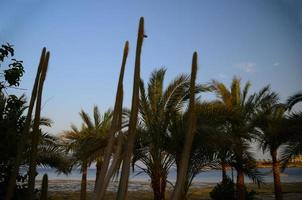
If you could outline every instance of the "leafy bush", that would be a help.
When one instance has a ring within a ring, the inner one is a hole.
[[[225,183],[218,183],[213,189],[210,193],[210,197],[215,200],[235,200],[236,198],[236,186],[232,180],[228,178]],[[249,192],[245,187],[246,199],[247,200],[253,200],[256,193],[253,189]]]
[[[230,179],[227,179],[225,182],[219,183],[216,185],[210,193],[210,197],[215,200],[222,200],[226,199],[230,200],[235,199],[235,186],[234,182]]]

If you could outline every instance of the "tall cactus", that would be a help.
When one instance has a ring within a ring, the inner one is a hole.
[[[121,133],[119,133],[117,140],[117,147],[114,153],[111,164],[106,175],[105,179],[103,181],[106,187],[107,187],[113,175],[119,167],[122,160],[122,148],[124,140],[124,135]]]
[[[133,87],[132,102],[130,118],[128,134],[127,142],[127,146],[125,152],[125,156],[123,160],[122,169],[119,185],[117,197],[118,200],[122,200],[126,199],[127,192],[130,167],[131,158],[133,150],[136,137],[136,129],[138,116],[139,100],[139,95],[140,73],[140,68],[141,52],[144,36],[144,19],[142,16],[140,19],[137,39],[136,54],[135,62],[134,79]]]
[[[24,126],[24,127],[20,140],[19,144],[17,147],[17,152],[16,157],[14,161],[9,180],[8,185],[5,196],[5,200],[11,200],[13,195],[16,183],[16,179],[22,159],[22,155],[24,151],[25,146],[27,139],[28,136],[29,138],[29,130],[31,121],[32,113],[36,99],[38,88],[38,84],[39,82],[42,69],[45,58],[46,52],[46,48],[44,47],[42,51],[37,71],[35,81],[33,87],[27,114],[26,120]]]
[[[48,52],[47,51],[41,72],[40,79],[38,85],[38,91],[36,103],[35,108],[35,115],[34,119],[33,130],[31,140],[30,162],[29,167],[29,182],[28,186],[29,194],[29,199],[34,199],[34,193],[35,183],[36,171],[37,161],[36,163],[37,157],[37,152],[39,140],[39,127],[40,121],[41,105],[42,99],[43,87],[47,72],[50,53]]]
[[[48,189],[48,175],[46,174],[43,175],[42,184],[41,191],[40,200],[47,200],[47,199],[48,193],[47,195]]]
[[[123,80],[126,62],[127,60],[129,49],[129,43],[127,40],[124,47],[122,63],[120,71],[119,79],[117,89],[115,104],[114,108],[112,121],[109,134],[110,135],[108,143],[106,147],[105,152],[104,161],[102,165],[100,174],[99,175],[96,188],[97,188],[96,193],[95,199],[98,200],[103,199],[108,185],[108,181],[104,181],[105,177],[112,176],[112,174],[108,174],[108,169],[114,144],[115,136],[114,136],[121,126],[122,111],[123,97]],[[111,163],[114,164],[115,162]]]
[[[180,162],[180,167],[178,175],[177,173],[177,178],[175,187],[170,199],[173,200],[180,200],[183,196],[184,192],[185,184],[190,156],[193,141],[196,131],[196,126],[195,105],[195,83],[197,71],[197,52],[194,52],[192,60],[192,64],[191,77],[189,93],[190,97],[189,101],[188,118],[188,124],[187,133],[185,137],[185,141]]]

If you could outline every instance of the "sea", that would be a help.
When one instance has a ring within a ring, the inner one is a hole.
[[[48,186],[48,190],[53,192],[60,191],[80,191],[80,181],[82,175],[80,169],[73,169],[70,174],[67,175],[58,173],[55,169],[47,168],[37,168],[38,176],[36,177],[37,183],[36,185],[37,189],[41,188],[41,180],[44,173],[48,174],[49,181]],[[210,186],[214,186],[221,181],[221,170],[210,170],[199,173],[194,179],[191,184],[190,188],[195,188],[202,189]],[[130,174],[129,180],[128,191],[152,191],[150,183],[150,177],[144,173],[141,169],[137,167]],[[287,168],[281,175],[281,181],[295,184],[297,182],[302,182],[302,168]],[[94,184],[95,182],[96,168],[89,168],[88,171],[87,191],[93,191],[95,186]],[[273,183],[272,170],[268,168],[260,168],[259,171],[263,173],[263,181],[266,183]],[[177,169],[173,168],[169,170],[167,189],[172,190],[176,179],[176,170]],[[116,192],[118,187],[118,179],[113,179],[106,190]],[[229,177],[233,179],[236,183],[236,172],[231,170],[227,171]],[[250,183],[253,181],[246,177],[245,182]]]
[[[66,175],[58,172],[54,169],[50,168],[38,168],[37,171],[38,173],[37,180],[41,180],[44,173],[48,174],[48,180],[81,180],[81,171],[78,169],[73,169],[70,174]],[[210,170],[199,173],[194,179],[193,182],[217,183],[221,181],[221,170]],[[288,168],[283,172],[281,174],[281,182],[302,182],[302,168]],[[129,180],[132,181],[145,182],[150,181],[150,177],[146,174],[139,168],[135,168],[133,172],[131,169]],[[259,170],[263,175],[263,180],[268,183],[273,182],[272,170],[269,168],[259,168]],[[87,180],[95,180],[96,172],[96,168],[89,168],[87,174]],[[176,169],[172,168],[169,172],[168,179],[172,184],[176,179]],[[236,171],[228,170],[227,173],[230,178],[233,178],[234,182],[236,179]],[[246,182],[251,182],[253,181],[246,176]]]

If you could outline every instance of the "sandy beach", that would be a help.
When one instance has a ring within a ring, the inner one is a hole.
[[[74,200],[79,199],[80,182],[79,180],[49,180],[49,194],[52,200],[65,200],[67,199]],[[153,195],[151,187],[149,182],[145,181],[130,181],[129,184],[129,191],[128,195],[130,200],[149,200],[153,199]],[[188,196],[190,200],[205,199],[210,199],[209,193],[216,184],[212,183],[194,182],[189,192]],[[283,187],[284,199],[297,200],[302,200],[302,182],[298,182],[296,183],[283,183]],[[258,189],[257,185],[247,184],[249,190],[253,189],[257,192],[256,199],[272,200],[274,199],[273,188],[273,183],[267,183],[259,188]],[[108,189],[107,196],[107,200],[114,199],[117,186],[117,182],[112,182]],[[88,193],[88,199],[92,199],[94,185],[94,181],[88,181],[87,187]],[[169,197],[172,186],[168,184],[166,193],[167,197]],[[37,188],[40,188],[41,181],[37,181]]]
[[[48,190],[52,192],[65,191],[63,192],[68,191],[73,192],[80,191],[80,180],[49,180],[48,186]],[[149,182],[145,181],[131,181],[129,182],[128,191],[134,192],[139,191],[153,192]],[[211,183],[197,182],[193,182],[191,186],[191,189],[203,189],[209,187],[213,187],[217,184]],[[108,191],[112,192],[116,192],[118,187],[118,182],[113,181],[109,184]],[[87,184],[87,191],[93,191],[94,189],[94,181],[88,179]],[[41,180],[39,180],[35,183],[38,189],[41,185]],[[171,184],[167,184],[167,190],[171,190],[172,188]]]

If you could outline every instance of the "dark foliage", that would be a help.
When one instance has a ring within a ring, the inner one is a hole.
[[[19,98],[13,95],[8,96],[10,97],[5,98],[3,94],[0,94],[0,136],[1,140],[0,145],[0,177],[1,191],[4,189],[9,176],[13,161],[16,155],[16,146],[18,142],[19,137],[22,132],[25,119],[22,114],[26,107],[24,106],[25,102],[24,95]],[[20,175],[18,181],[22,182],[25,178]]]
[[[23,61],[15,60],[17,59],[13,58],[11,60],[11,62],[5,69],[1,72],[0,73],[4,78],[3,77],[0,81],[0,91],[5,88],[8,87],[15,86],[19,86],[22,75],[23,77],[24,72]],[[8,43],[6,44],[1,46],[0,49],[0,68],[1,66],[2,68],[1,63],[5,61],[5,58],[14,57],[14,51],[13,46]]]
[[[235,199],[235,185],[231,179],[227,179],[225,182],[219,183],[216,185],[210,193],[210,197],[215,200],[221,200],[228,199],[230,200]]]
[[[210,195],[211,199],[216,200],[236,200],[236,191],[234,182],[231,179],[227,178],[227,179],[225,182],[219,183],[216,185],[210,193]],[[253,197],[257,194],[256,193],[253,189],[249,192],[245,187],[246,200],[251,200],[256,199]]]

